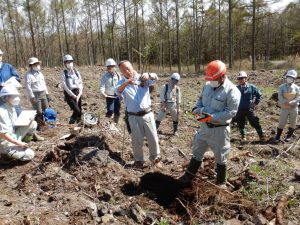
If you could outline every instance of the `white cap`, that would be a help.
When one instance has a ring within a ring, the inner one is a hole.
[[[297,72],[294,70],[289,70],[288,72],[287,70],[286,77],[291,77],[295,79],[297,78]]]
[[[0,55],[3,55],[4,54],[2,50],[0,48]]]
[[[172,79],[176,79],[178,82],[180,80],[180,76],[179,73],[173,73],[170,78]]]
[[[19,96],[20,95],[18,91],[15,87],[11,86],[5,86],[1,89],[0,93],[0,97],[11,95],[15,95]]]
[[[67,56],[66,54],[63,58],[63,62],[69,61],[73,61],[73,57],[72,56],[67,54]]]
[[[247,73],[244,71],[240,71],[237,77],[238,78],[247,78]]]
[[[29,57],[28,64],[31,65],[32,65],[36,63],[41,63],[41,61],[37,60],[39,59],[35,57],[31,57],[30,59]]]
[[[114,59],[110,58],[106,60],[106,64],[105,65],[106,67],[111,66],[117,66],[117,65]]]

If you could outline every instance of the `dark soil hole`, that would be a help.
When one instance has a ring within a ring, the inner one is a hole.
[[[140,183],[140,187],[146,190],[155,195],[156,199],[155,199],[157,203],[165,207],[168,207],[175,199],[178,195],[181,190],[182,189],[179,181],[170,176],[156,172],[152,173],[148,173],[141,177]]]
[[[124,192],[122,193],[128,196],[133,196],[138,195],[142,193],[140,186],[135,183],[130,181],[131,182],[128,182],[121,187],[121,191]]]

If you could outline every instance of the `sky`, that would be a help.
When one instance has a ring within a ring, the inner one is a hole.
[[[289,3],[293,2],[297,2],[299,0],[282,0],[278,1],[278,3],[275,3],[271,5],[271,10],[274,11],[282,11]]]

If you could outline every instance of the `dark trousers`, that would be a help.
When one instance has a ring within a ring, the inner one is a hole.
[[[121,105],[120,102],[120,98],[119,96],[115,98],[113,98],[107,97],[106,100],[107,107],[107,111],[106,115],[107,117],[111,117],[114,113],[116,117],[117,116],[121,115],[120,114],[120,109]]]
[[[244,131],[246,122],[246,118],[247,118],[251,126],[256,129],[257,132],[260,137],[262,134],[262,129],[259,122],[259,119],[255,114],[253,110],[254,109],[238,109],[238,111],[236,115],[236,120],[238,124],[240,131],[242,135],[245,135]]]
[[[78,101],[78,102],[71,97],[68,93],[64,91],[65,99],[65,100],[73,112],[70,119],[70,123],[71,123],[79,122],[81,119],[82,111],[81,100],[81,96]],[[79,94],[79,90],[76,89],[71,91],[77,96]]]

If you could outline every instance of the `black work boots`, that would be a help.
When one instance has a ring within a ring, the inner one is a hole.
[[[191,158],[188,168],[186,170],[185,174],[179,178],[179,180],[182,185],[182,187],[186,187],[190,186],[193,179],[198,170],[201,165],[202,161],[199,161],[193,158]]]
[[[289,142],[291,139],[293,135],[295,129],[289,127],[288,130],[286,137],[284,141]]]

